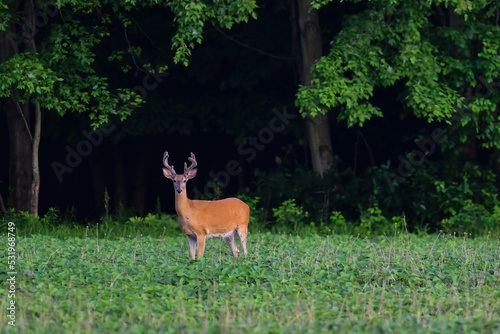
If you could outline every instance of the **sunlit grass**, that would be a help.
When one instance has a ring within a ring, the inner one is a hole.
[[[142,236],[140,231],[127,237],[111,238],[102,232],[84,230],[80,237],[57,238],[41,235],[19,237],[17,241],[18,262],[17,290],[18,314],[17,329],[24,333],[115,333],[156,333],[160,332],[185,333],[219,333],[360,332],[392,331],[397,332],[493,332],[500,329],[500,240],[486,237],[471,239],[466,236],[441,234],[425,237],[396,232],[394,236],[372,238],[332,235],[325,237],[259,233],[249,235],[249,256],[233,259],[225,242],[217,239],[208,240],[205,257],[198,261],[189,261],[187,239],[181,236],[164,233],[158,237]],[[8,300],[6,293],[2,293],[1,307],[5,310]],[[14,333],[14,329],[2,325],[2,332]],[[0,316],[0,324],[8,322],[4,311]]]

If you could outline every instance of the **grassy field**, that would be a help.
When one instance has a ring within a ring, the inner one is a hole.
[[[8,326],[7,308],[11,299],[8,295],[7,275],[4,269],[7,262],[6,252],[2,252],[0,324],[2,333],[316,333],[382,333],[491,333],[500,331],[500,241],[495,238],[470,238],[443,234],[424,237],[403,233],[369,239],[333,235],[326,237],[281,235],[254,233],[249,236],[249,256],[233,260],[225,242],[217,239],[208,240],[204,258],[199,261],[188,260],[188,246],[186,237],[162,235],[155,238],[138,235],[113,239],[95,234],[87,236],[59,238],[43,235],[17,238],[15,248],[17,255],[17,271],[15,287],[16,327]],[[7,249],[7,234],[0,237],[0,244]]]

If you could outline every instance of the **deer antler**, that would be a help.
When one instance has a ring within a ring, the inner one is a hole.
[[[192,162],[190,163],[192,164],[188,167],[187,168],[187,163],[184,163],[184,175],[187,175],[188,172],[194,169],[197,165],[196,159],[194,154],[191,151],[191,156],[187,159]]]
[[[165,167],[174,175],[176,175],[176,173],[173,167],[168,164],[168,160],[169,154],[168,156],[168,151],[165,151],[163,158],[163,162]]]

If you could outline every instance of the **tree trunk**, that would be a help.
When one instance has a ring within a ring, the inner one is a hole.
[[[30,112],[29,103],[21,104],[9,98],[6,104],[9,145],[9,186],[12,190],[11,194],[13,207],[17,210],[21,210],[30,211],[31,203],[31,188],[33,176],[32,163],[32,139],[29,127],[30,117]]]
[[[35,131],[33,139],[32,152],[32,167],[33,171],[31,189],[31,202],[30,213],[33,215],[38,216],[39,198],[40,181],[39,162],[39,150],[41,131],[41,110],[40,103],[37,102],[35,105]]]
[[[117,144],[113,150],[114,156],[114,191],[112,194],[114,202],[114,212],[117,213],[123,208],[126,208],[127,204],[127,188],[125,170],[124,165],[124,161],[122,157],[123,152],[122,152],[120,144]]]
[[[133,150],[134,150],[133,171],[133,177],[131,181],[132,187],[127,190],[131,193],[131,199],[132,205],[140,216],[144,215],[146,210],[146,202],[148,190],[148,181],[147,179],[150,162],[149,145],[148,145],[140,139],[136,139]]]
[[[35,119],[34,132],[32,140],[32,171],[31,194],[30,213],[38,217],[39,195],[40,182],[39,161],[39,149],[41,133],[41,108],[40,104],[37,100],[35,103]],[[26,11],[27,21],[30,26],[28,29],[29,33],[26,34],[27,42],[27,47],[36,53],[37,49],[35,41],[36,29],[35,20],[35,8],[33,0],[26,0]]]
[[[30,114],[29,103],[21,104],[11,98],[4,100],[4,107],[6,112],[9,146],[9,188],[12,189],[10,194],[13,207],[17,210],[22,210],[29,211],[31,202],[32,162],[31,147]],[[16,28],[14,20],[9,20],[5,31],[0,31],[0,62],[5,62],[19,52]]]
[[[9,186],[13,189],[12,196],[13,207],[17,210],[25,210],[34,215],[38,215],[38,204],[40,180],[38,157],[41,128],[41,110],[39,102],[35,102],[35,123],[33,135],[31,129],[31,105],[30,101],[19,102],[12,98],[8,98],[5,105],[9,135]],[[19,46],[21,42],[20,36],[24,36],[22,41],[27,49],[36,52],[35,35],[36,30],[35,21],[35,8],[32,0],[27,0],[24,7],[25,13],[23,20],[22,34],[17,32],[13,19],[8,23],[7,28],[0,36],[2,51],[0,55],[0,61],[4,62],[19,52]]]
[[[93,217],[100,217],[110,212],[105,212],[104,201],[104,197],[105,191],[109,190],[111,185],[107,182],[108,180],[108,175],[110,174],[106,167],[109,158],[105,156],[107,152],[105,148],[101,147],[95,150],[89,159],[89,164],[91,176],[93,192],[94,206],[91,212]]]
[[[300,84],[304,86],[310,85],[311,79],[311,70],[315,62],[321,58],[322,54],[321,34],[317,10],[310,8],[310,0],[297,0],[298,28],[298,36],[300,51],[300,56],[298,62],[298,68]],[[327,169],[331,167],[335,168],[333,152],[330,133],[329,119],[327,114],[320,114],[314,117],[310,116],[306,116],[306,127],[311,156],[312,165],[314,172],[322,176]]]
[[[6,215],[7,214],[7,210],[4,203],[2,195],[0,193],[0,211],[4,214]]]

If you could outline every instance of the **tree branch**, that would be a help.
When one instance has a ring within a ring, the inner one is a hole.
[[[31,140],[33,140],[33,137],[31,133],[30,128],[23,112],[20,105],[19,106],[19,102],[16,101],[15,102],[13,98],[12,101],[15,105],[16,106],[16,110],[18,111],[20,115],[23,120],[24,124],[29,135]]]
[[[295,61],[295,57],[283,56],[275,55],[267,52],[261,49],[256,48],[239,41],[236,39],[224,33],[222,30],[217,27],[214,28],[223,36],[229,40],[239,45],[256,52],[274,59],[285,60],[291,61]]]
[[[124,31],[124,36],[130,51],[129,53],[135,66],[138,71],[146,73],[150,73],[149,72],[145,70],[138,65],[135,57],[132,50],[132,46],[129,40],[128,36],[127,29],[124,23],[120,20],[120,16],[118,15],[117,14],[118,19],[122,24]]]

